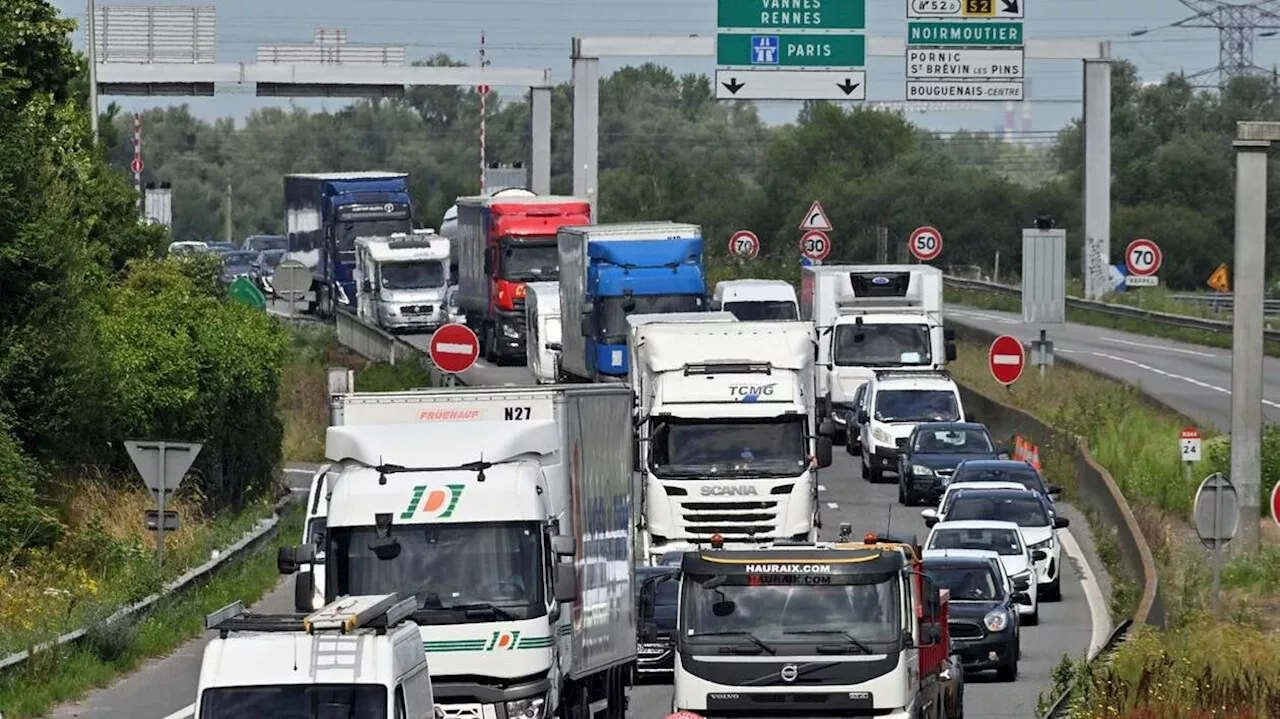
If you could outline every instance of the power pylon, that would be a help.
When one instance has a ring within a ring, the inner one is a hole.
[[[1280,28],[1280,0],[1258,0],[1246,3],[1229,2],[1225,0],[1179,0],[1196,14],[1171,24],[1171,27],[1198,28],[1213,28],[1219,31],[1219,64],[1190,75],[1188,79],[1216,77],[1216,86],[1222,89],[1232,78],[1259,73],[1270,73],[1272,70],[1262,68],[1254,63],[1254,44],[1260,30],[1264,36],[1274,35]]]

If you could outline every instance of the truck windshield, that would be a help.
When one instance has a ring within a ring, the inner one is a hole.
[[[501,278],[511,281],[526,282],[544,281],[553,282],[558,280],[559,266],[558,248],[553,238],[548,242],[539,238],[536,242],[530,240],[514,241],[509,238],[503,242],[503,257],[501,263]]]
[[[380,266],[381,288],[387,290],[435,289],[445,287],[445,267],[442,261],[389,262]]]
[[[338,251],[354,251],[356,239],[360,237],[385,237],[395,233],[412,233],[412,219],[378,219],[342,220],[337,229]]]
[[[346,719],[351,716],[366,719],[387,719],[387,689],[381,685],[299,684],[295,685],[272,686],[219,687],[206,689],[202,694],[200,719],[241,719],[245,717],[270,717],[274,719]]]
[[[699,579],[688,577],[684,580],[678,637],[687,642],[723,644],[726,640],[750,642],[752,637],[768,645],[789,642],[832,644],[897,642],[901,637],[900,592],[898,576],[871,575],[874,583],[852,584],[757,584],[753,585],[723,584],[714,588],[705,588]],[[770,575],[769,580],[788,578]]]
[[[958,403],[954,392],[946,390],[884,390],[876,393],[875,406],[875,420],[883,422],[954,422],[960,420]]]
[[[843,324],[835,328],[833,343],[833,360],[836,365],[845,366],[881,367],[896,366],[921,366],[931,364],[932,360],[929,328],[925,325]]]
[[[798,319],[797,307],[794,303],[786,301],[744,301],[723,303],[723,310],[731,313],[740,321],[793,321]]]
[[[651,446],[651,470],[658,477],[679,478],[793,476],[802,473],[808,465],[804,418],[794,415],[773,418],[753,418],[749,420],[666,418],[654,421]]]
[[[391,535],[399,545],[399,553],[391,559],[379,559],[372,547],[382,543],[373,527],[330,527],[326,563],[327,597],[401,592],[415,594],[422,610],[414,618],[420,624],[451,624],[495,621],[495,616],[508,621],[534,618],[546,614],[541,534],[537,523],[491,523],[422,524],[394,525]]]
[[[598,305],[600,335],[598,339],[601,343],[611,345],[626,345],[629,331],[627,316],[634,314],[700,312],[704,310],[704,299],[702,295],[634,295],[630,297],[604,297],[599,300]]]

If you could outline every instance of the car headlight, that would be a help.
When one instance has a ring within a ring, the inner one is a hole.
[[[526,699],[505,702],[505,707],[507,716],[512,718],[533,719],[543,719],[545,712],[545,697],[534,697]]]
[[[1010,618],[1007,612],[1002,609],[995,609],[984,616],[983,622],[988,631],[993,632],[1000,632],[1007,628]]]
[[[501,329],[504,336],[510,339],[518,339],[520,335],[515,326],[503,324]]]
[[[894,444],[894,440],[886,431],[879,427],[873,427],[871,433],[874,440],[883,444]]]
[[[913,475],[920,476],[934,476],[934,471],[928,467],[919,465],[913,465],[911,471]]]
[[[1029,550],[1033,551],[1038,550],[1049,550],[1053,547],[1053,542],[1052,538],[1048,538],[1048,539],[1029,545]]]

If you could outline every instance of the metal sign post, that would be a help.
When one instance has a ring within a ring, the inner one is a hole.
[[[134,440],[125,441],[126,450],[143,480],[156,499],[157,509],[154,515],[149,511],[144,518],[147,527],[157,532],[156,559],[158,567],[163,565],[165,530],[174,531],[179,527],[176,513],[166,511],[168,495],[176,491],[201,450],[202,443]]]
[[[1204,545],[1212,550],[1212,603],[1215,616],[1221,615],[1220,588],[1222,562],[1222,548],[1234,538],[1239,525],[1240,515],[1240,503],[1236,488],[1223,473],[1213,473],[1201,483],[1194,500],[1194,512],[1197,534]]]

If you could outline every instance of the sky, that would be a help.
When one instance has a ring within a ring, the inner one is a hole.
[[[410,61],[443,52],[470,64],[477,62],[481,32],[485,33],[487,56],[493,67],[550,68],[557,82],[570,79],[569,51],[572,36],[715,34],[715,0],[304,0],[209,0],[185,3],[157,1],[153,5],[213,5],[216,9],[218,63],[252,62],[259,44],[311,42],[316,28],[345,28],[351,44],[403,45]],[[1026,0],[1025,36],[1030,39],[1092,39],[1112,41],[1112,56],[1135,62],[1144,80],[1157,81],[1169,73],[1193,73],[1218,63],[1218,31],[1167,27],[1193,12],[1178,0]],[[1082,68],[1080,60],[1026,61],[1027,99],[1014,109],[1019,132],[1030,114],[1028,139],[1045,139],[1081,113]],[[261,99],[244,90],[220,91],[214,98],[109,97],[130,112],[160,105],[188,103],[196,114],[207,119],[222,117],[242,118],[255,108],[290,103],[314,109],[336,109],[350,101]],[[1006,105],[997,101],[976,109],[908,111],[909,119],[938,132],[998,130],[1006,125]],[[867,100],[874,102],[900,102],[904,97],[903,58],[870,58],[867,63]],[[906,0],[866,0],[868,36],[905,36]],[[1280,61],[1280,37],[1257,38],[1254,63],[1269,69]],[[677,72],[713,73],[714,58],[654,58]],[[799,103],[760,103],[761,116],[773,123],[793,120]],[[54,0],[53,4],[84,26],[85,0]],[[601,60],[601,74],[647,59]],[[76,32],[75,44],[83,48],[84,33]],[[1131,33],[1146,29],[1152,31],[1136,38]]]

